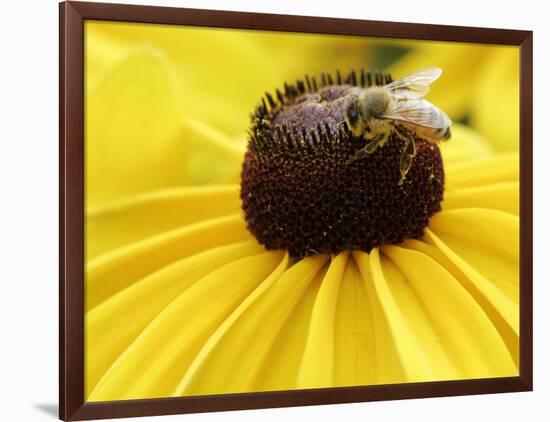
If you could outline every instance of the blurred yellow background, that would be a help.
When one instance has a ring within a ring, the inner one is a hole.
[[[339,70],[345,73],[354,68],[367,67],[371,69],[391,71],[394,79],[427,66],[442,67],[443,73],[426,98],[446,112],[455,122],[455,136],[460,138],[465,130],[470,135],[484,138],[489,148],[499,151],[519,149],[519,49],[515,47],[341,36],[113,22],[87,21],[85,27],[86,202],[88,211],[143,192],[185,185],[238,182],[241,159],[251,112],[264,93],[309,74]],[[476,130],[476,135],[458,123],[462,123]]]

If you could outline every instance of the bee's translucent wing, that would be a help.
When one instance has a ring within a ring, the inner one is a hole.
[[[384,119],[396,120],[431,128],[445,128],[450,126],[452,122],[448,116],[443,112],[426,100],[421,98],[417,99],[414,99],[402,101],[394,101],[389,110],[381,116]]]
[[[390,92],[394,98],[398,100],[403,99],[412,99],[421,98],[429,92],[429,85],[439,78],[442,72],[441,68],[433,67],[429,67],[405,76],[402,78],[390,83],[385,86]]]

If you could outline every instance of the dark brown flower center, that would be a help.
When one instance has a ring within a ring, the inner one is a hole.
[[[357,86],[383,85],[392,79],[387,75],[362,73],[358,78],[353,72],[344,80],[337,74],[335,78],[325,75],[319,84],[312,77],[285,87],[285,93],[277,92],[277,101],[269,94],[253,115],[249,143],[242,170],[241,183],[241,199],[247,225],[258,241],[268,249],[287,249],[294,258],[320,253],[335,253],[347,249],[370,250],[378,245],[399,243],[408,238],[416,238],[421,236],[430,216],[439,211],[444,189],[444,173],[439,147],[420,138],[415,138],[417,152],[404,183],[400,185],[399,159],[405,143],[392,133],[387,143],[365,158],[350,162],[356,151],[366,145],[364,140],[338,130],[339,123],[343,120],[344,104],[349,91]]]

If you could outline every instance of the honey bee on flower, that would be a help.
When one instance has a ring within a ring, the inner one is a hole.
[[[339,126],[340,131],[345,124],[355,137],[363,137],[366,142],[365,146],[357,152],[350,162],[366,157],[388,141],[391,133],[395,133],[405,144],[400,159],[399,165],[401,176],[399,184],[402,184],[410,168],[416,152],[414,135],[431,142],[435,142],[449,139],[451,134],[451,119],[442,111],[426,100],[422,98],[429,90],[429,85],[441,76],[442,70],[436,67],[430,67],[413,73],[383,86],[373,86],[365,88],[355,88],[349,95],[345,108],[344,119]]]

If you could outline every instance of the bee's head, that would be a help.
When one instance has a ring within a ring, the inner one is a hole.
[[[345,108],[345,120],[351,132],[357,137],[361,136],[370,126],[370,122],[374,119],[380,119],[383,114],[388,108],[391,101],[391,97],[387,90],[381,87],[372,87],[364,90],[358,95],[352,96],[348,101]]]
[[[362,108],[359,102],[359,97],[353,95],[348,101],[346,105],[344,114],[344,118],[349,129],[353,134],[354,136],[358,137],[362,135],[365,127],[365,121]]]

